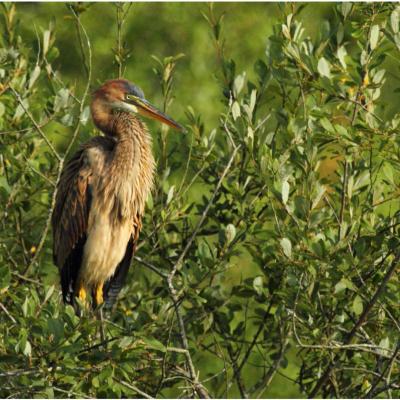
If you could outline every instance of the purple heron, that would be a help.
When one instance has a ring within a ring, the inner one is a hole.
[[[141,115],[158,120],[178,130],[183,130],[182,126],[151,105],[144,97],[142,90],[127,80],[118,79],[107,81],[92,94],[91,111],[93,122],[105,136],[97,136],[82,145],[64,167],[59,181],[55,206],[52,216],[54,263],[58,266],[64,303],[73,305],[75,296],[85,303],[90,294],[92,298],[94,308],[104,303],[108,306],[112,305],[123,285],[128,271],[142,225],[141,220],[144,210],[146,199],[152,188],[155,163],[152,154],[151,139],[145,124],[137,115]]]

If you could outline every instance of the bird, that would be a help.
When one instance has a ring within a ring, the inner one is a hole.
[[[53,260],[59,271],[64,304],[76,305],[76,297],[85,305],[92,298],[93,309],[103,305],[110,307],[114,304],[126,278],[140,233],[146,200],[153,187],[155,167],[151,137],[142,116],[155,119],[179,131],[184,131],[183,127],[147,101],[141,89],[126,79],[113,79],[107,81],[92,93],[90,108],[93,123],[103,135],[98,135],[81,145],[78,150],[63,167],[57,187],[54,210],[51,217],[53,237]]]

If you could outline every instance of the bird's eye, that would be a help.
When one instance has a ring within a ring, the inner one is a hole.
[[[125,96],[125,100],[134,101],[136,100],[136,96],[131,94],[126,94]]]

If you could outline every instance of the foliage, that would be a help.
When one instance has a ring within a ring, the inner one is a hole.
[[[222,111],[212,129],[191,105],[186,110],[187,136],[177,136],[164,127],[154,131],[154,146],[158,161],[156,189],[148,202],[143,231],[130,278],[114,310],[104,318],[105,340],[101,335],[101,323],[90,310],[79,319],[71,307],[62,305],[51,254],[50,217],[62,165],[79,143],[96,133],[89,121],[88,96],[94,74],[92,45],[82,20],[92,7],[76,4],[68,8],[74,24],[86,85],[67,84],[55,66],[63,48],[57,49],[54,24],[37,31],[36,55],[19,31],[16,5],[3,3],[3,44],[0,53],[0,169],[1,228],[0,269],[0,397],[199,397],[268,396],[277,378],[295,367],[296,395],[334,397],[399,397],[399,289],[398,188],[400,145],[398,137],[399,114],[389,113],[382,98],[388,77],[397,71],[387,59],[398,61],[400,48],[399,8],[393,4],[333,4],[316,38],[310,38],[302,23],[304,6],[282,6],[282,14],[267,42],[266,54],[254,60],[254,80],[237,70],[237,61],[229,57],[223,16],[204,4],[203,30],[209,25],[219,70],[217,74]],[[155,57],[152,65],[164,98],[164,109],[172,113],[175,76],[179,76],[180,54],[172,58]],[[123,72],[130,50],[122,41],[126,9],[118,5],[115,14],[118,34],[113,50],[116,74]],[[278,396],[285,396],[284,388],[278,387]]]

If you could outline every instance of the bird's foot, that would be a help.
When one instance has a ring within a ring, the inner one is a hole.
[[[95,291],[95,301],[97,306],[101,305],[104,301],[103,294],[103,283],[101,283],[97,285]]]
[[[78,294],[78,298],[79,298],[81,302],[85,304],[86,303],[87,293],[84,287],[85,286],[81,286],[79,289]]]

